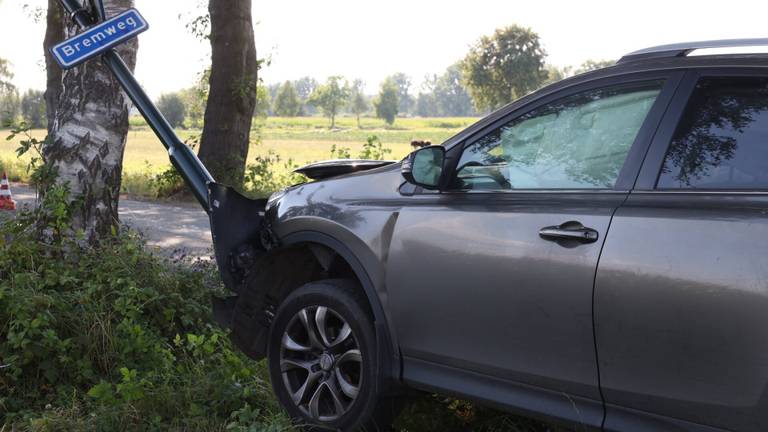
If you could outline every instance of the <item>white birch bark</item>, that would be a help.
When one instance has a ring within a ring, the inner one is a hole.
[[[63,73],[61,91],[52,128],[53,145],[48,146],[47,156],[58,172],[57,183],[69,185],[71,193],[74,229],[83,230],[89,243],[109,234],[118,221],[117,209],[121,183],[122,163],[128,129],[130,101],[105,65],[97,58]],[[107,17],[111,17],[133,6],[134,0],[104,0]],[[138,44],[135,40],[119,47],[118,51],[132,70],[135,66]],[[76,33],[76,27],[70,23],[65,30],[67,39]]]

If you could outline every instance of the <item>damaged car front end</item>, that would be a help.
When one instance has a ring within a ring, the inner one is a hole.
[[[378,195],[381,199],[390,199],[403,181],[396,161],[339,160],[316,163],[297,169],[315,181],[290,187],[275,193],[268,199],[251,200],[230,188],[214,183],[210,184],[210,220],[216,260],[223,283],[233,296],[213,299],[215,320],[223,327],[230,329],[233,342],[245,353],[256,360],[266,356],[269,327],[279,305],[291,291],[311,281],[330,279],[349,279],[357,281],[369,299],[379,335],[384,343],[379,345],[393,347],[385,313],[376,293],[382,279],[380,272],[382,259],[385,255],[381,235],[394,225],[397,210],[389,206],[378,208],[365,208],[360,205]],[[391,359],[395,348],[381,355]]]

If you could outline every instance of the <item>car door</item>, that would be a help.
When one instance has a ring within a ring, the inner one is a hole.
[[[607,408],[606,429],[611,430],[709,430],[715,428],[744,431],[768,431],[768,236],[768,71],[746,71],[708,70],[689,73],[681,88],[682,96],[672,104],[646,159],[636,189],[614,217],[597,272],[595,302],[596,335],[602,388]]]
[[[404,361],[404,378],[412,384],[456,391],[513,405],[538,404],[536,411],[568,412],[587,424],[599,424],[602,419],[592,321],[592,299],[595,269],[613,212],[625,200],[653,132],[677,82],[670,75],[656,73],[603,80],[569,88],[510,114],[467,140],[464,145],[448,150],[457,159],[448,189],[440,193],[425,192],[411,197],[398,216],[388,258],[386,280],[389,303]],[[453,379],[460,371],[470,371],[476,375]],[[555,392],[542,397],[537,391],[545,389]],[[480,377],[500,378],[491,384]]]

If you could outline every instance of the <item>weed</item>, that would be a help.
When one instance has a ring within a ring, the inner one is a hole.
[[[330,159],[351,159],[351,151],[349,147],[339,146],[333,144],[331,148],[330,155]]]
[[[392,149],[384,147],[380,139],[376,135],[372,135],[367,137],[366,143],[364,143],[359,157],[360,159],[379,160],[384,160],[386,156],[392,153]]]
[[[263,197],[288,186],[306,181],[305,176],[292,172],[299,167],[292,159],[283,160],[276,152],[270,150],[264,155],[257,156],[254,162],[246,166],[245,175],[244,188],[249,195],[257,197]]]
[[[42,139],[36,138],[32,133],[32,127],[23,122],[18,125],[13,126],[10,134],[6,138],[7,141],[11,141],[19,137],[19,144],[15,151],[18,158],[22,158],[24,155],[31,154],[25,169],[25,173],[28,177],[29,182],[40,190],[43,190],[55,180],[56,172],[55,168],[49,164],[45,154],[46,147],[50,145],[50,137],[47,136]]]

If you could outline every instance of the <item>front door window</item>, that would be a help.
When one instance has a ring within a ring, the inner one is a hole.
[[[650,82],[628,84],[592,90],[567,97],[540,107],[502,126],[467,147],[461,157],[452,188],[460,190],[566,189],[613,189],[630,148],[661,89],[663,81]]]

